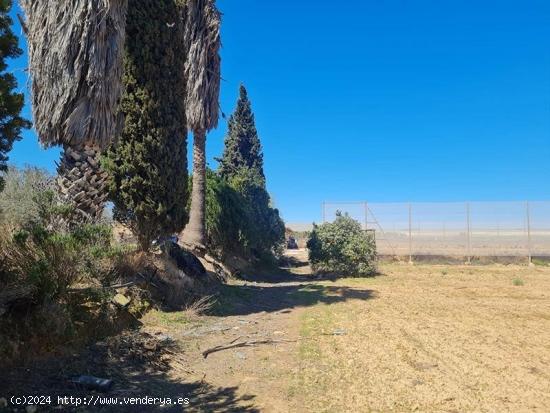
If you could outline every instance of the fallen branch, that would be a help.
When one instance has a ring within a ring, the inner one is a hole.
[[[131,281],[129,282],[116,284],[105,286],[94,286],[78,287],[68,288],[67,291],[71,293],[80,293],[86,291],[92,291],[108,289],[115,289],[127,287],[134,285],[135,285],[135,282]]]
[[[224,345],[214,347],[206,350],[202,352],[203,357],[206,359],[210,354],[221,351],[234,348],[246,347],[250,347],[262,344],[274,344],[286,342],[296,342],[296,340],[288,340],[282,339],[280,340],[266,339],[264,340],[260,340],[239,342],[223,346]]]
[[[243,336],[239,336],[237,337],[228,344],[232,344],[245,337]]]
[[[135,285],[135,282],[131,281],[129,282],[116,284],[110,285],[109,284],[108,288],[112,288],[115,289],[127,287],[134,285]]]

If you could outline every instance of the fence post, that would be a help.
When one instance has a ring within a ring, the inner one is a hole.
[[[468,201],[466,204],[466,208],[467,228],[467,264],[471,264],[471,232],[470,211],[470,204]]]
[[[527,239],[528,259],[528,264],[529,266],[533,265],[532,262],[532,255],[531,234],[530,213],[530,209],[529,202],[526,202],[526,213],[527,233]]]
[[[409,264],[413,264],[412,251],[412,207],[411,203],[409,203],[408,208],[408,215],[409,243]]]
[[[365,228],[365,232],[367,232],[368,228],[368,204],[365,200],[364,204],[364,208],[365,218],[364,222]]]

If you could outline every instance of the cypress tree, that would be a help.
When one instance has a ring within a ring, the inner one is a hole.
[[[30,128],[31,125],[29,121],[21,117],[20,113],[24,105],[24,94],[15,92],[17,85],[16,77],[11,73],[6,72],[7,67],[6,58],[15,58],[21,55],[22,51],[18,46],[18,40],[11,28],[13,22],[8,14],[12,6],[12,0],[0,0],[0,172],[6,172],[8,158],[7,154],[12,148],[14,142],[21,139],[21,130],[24,128]],[[4,179],[0,175],[0,192],[4,186]]]
[[[260,259],[268,258],[284,242],[285,232],[285,227],[277,209],[271,207],[271,200],[266,188],[266,181],[263,168],[263,156],[261,143],[256,129],[254,117],[246,89],[241,84],[236,110],[230,117],[223,156],[218,160],[220,164],[219,173],[243,198],[246,202],[246,208],[248,213],[247,226],[245,236],[248,249]]]
[[[130,0],[128,4],[127,33],[125,49],[123,82],[125,90],[122,97],[121,110],[125,117],[125,124],[117,145],[111,149],[105,162],[110,173],[110,193],[115,206],[114,211],[115,219],[125,223],[134,231],[143,250],[147,250],[155,237],[171,234],[182,229],[186,219],[185,208],[187,201],[187,172],[184,65],[185,61],[182,10],[179,0]]]
[[[251,104],[245,87],[241,84],[239,92],[239,96],[235,112],[231,115],[228,124],[228,132],[225,141],[225,148],[222,158],[218,160],[220,164],[219,168],[219,172],[222,177],[228,179],[234,176],[244,169],[248,169],[259,178],[264,179],[263,160],[262,146],[256,129],[254,115],[252,111]]]

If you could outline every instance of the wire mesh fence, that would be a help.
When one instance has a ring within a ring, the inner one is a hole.
[[[550,257],[550,201],[542,202],[463,202],[441,203],[412,203],[326,202],[322,205],[322,222],[332,222],[338,211],[349,215],[361,223],[363,229],[373,231],[376,237],[379,254],[408,257],[436,256],[463,257],[468,260],[474,257],[524,257],[530,262],[533,257]]]

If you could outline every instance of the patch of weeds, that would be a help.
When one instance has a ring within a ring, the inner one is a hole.
[[[448,271],[444,270],[442,272],[441,270],[441,275],[445,276],[448,275]]]
[[[302,359],[318,358],[320,355],[320,348],[315,337],[324,334],[328,331],[330,331],[334,324],[334,315],[332,311],[325,306],[321,307],[315,307],[313,311],[309,311],[303,316],[300,331],[300,336],[305,339],[301,341],[299,349],[299,354]]]
[[[171,312],[165,312],[158,310],[153,310],[147,315],[157,323],[163,325],[167,327],[176,326],[180,326],[185,325],[191,323],[188,315],[185,311]]]
[[[513,281],[513,285],[516,286],[522,286],[524,285],[524,281],[523,280],[519,278],[515,278]]]
[[[325,335],[334,329],[335,323],[333,309],[328,306],[318,305],[309,308],[301,317],[300,334],[301,338],[298,351],[298,358],[301,368],[295,374],[288,386],[287,391],[288,398],[301,400],[304,396],[308,398],[312,397],[317,394],[325,394],[328,390],[331,383],[329,379],[333,370],[325,371],[328,367],[326,355],[320,342],[326,339]],[[319,375],[319,369],[323,369],[326,374]]]

